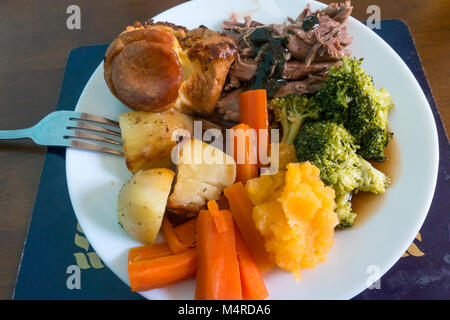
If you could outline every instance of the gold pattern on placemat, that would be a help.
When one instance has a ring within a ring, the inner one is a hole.
[[[77,252],[73,254],[75,258],[77,266],[81,269],[90,269],[88,268],[100,269],[104,267],[104,266],[99,257],[95,252],[88,252],[90,245],[81,228],[77,222],[77,232],[75,235],[74,242],[76,246],[84,250],[86,252]]]
[[[417,242],[422,242],[422,238],[420,233],[418,233],[414,240],[411,244],[407,250],[402,256],[403,257],[411,256],[418,257],[424,256],[425,254],[418,246],[417,244],[416,246],[415,240],[419,241]]]

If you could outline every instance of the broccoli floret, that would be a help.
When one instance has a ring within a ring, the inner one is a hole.
[[[352,193],[360,191],[365,191],[377,193],[383,193],[389,184],[389,178],[381,172],[377,170],[367,161],[362,158],[357,152],[359,147],[354,138],[343,126],[332,121],[307,121],[300,129],[294,144],[299,161],[310,161],[320,169],[320,177],[323,182],[334,189],[336,194],[335,200],[337,205],[336,211],[339,221],[338,229],[342,229],[347,228],[352,226],[356,215],[352,210],[350,201]]]
[[[366,159],[370,159],[375,160],[381,162],[385,160],[384,149],[388,144],[389,140],[393,134],[381,128],[377,127],[371,127],[362,134],[360,138],[360,149],[359,154]]]
[[[291,94],[284,97],[272,99],[270,103],[270,107],[274,112],[276,120],[281,124],[283,133],[281,141],[283,143],[292,144],[300,128],[306,119],[318,119],[318,110],[311,105],[308,98],[305,95]]]
[[[321,179],[328,185],[333,187],[335,191],[341,194],[351,192],[359,186],[359,182],[361,178],[360,165],[360,158],[356,153],[356,147],[355,140],[344,127],[335,123],[327,121],[319,121],[317,122],[308,122],[303,125],[295,141],[295,145],[297,156],[299,161],[309,161],[315,164],[321,170]]]
[[[373,167],[369,162],[362,158],[360,160],[361,175],[361,179],[360,184],[358,188],[358,191],[370,192],[375,194],[384,193],[386,189],[390,184],[390,178],[388,177],[382,172]]]
[[[332,67],[329,72],[329,76],[325,81],[323,86],[311,99],[311,103],[320,110],[320,118],[326,120],[330,120],[343,125],[355,138],[357,143],[360,147],[357,152],[367,159],[381,161],[385,160],[384,150],[392,134],[387,131],[388,120],[387,118],[394,105],[389,94],[385,89],[377,90],[374,85],[373,80],[361,67],[362,59],[353,59],[345,57],[340,67]]]
[[[382,108],[378,110],[383,113],[382,117],[383,117],[386,123],[387,126],[388,123],[388,115],[390,111],[394,108],[394,104],[392,98],[391,99],[389,92],[384,88],[379,89],[381,90],[376,90],[374,87],[374,91],[373,95],[374,99],[378,104]]]

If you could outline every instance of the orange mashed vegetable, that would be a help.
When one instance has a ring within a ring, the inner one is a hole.
[[[335,211],[335,193],[333,189],[325,185],[319,178],[320,170],[309,162],[287,164],[286,170],[280,170],[277,174],[270,176],[262,176],[248,181],[246,188],[250,198],[255,205],[253,212],[253,219],[257,228],[264,238],[266,248],[277,265],[281,268],[293,272],[296,279],[300,280],[301,270],[315,267],[320,262],[324,262],[333,244],[334,227],[339,223]]]

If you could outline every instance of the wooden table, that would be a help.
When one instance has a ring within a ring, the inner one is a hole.
[[[167,9],[185,1],[171,0],[167,1],[145,0],[79,0],[75,1],[59,0],[31,1],[16,0],[0,2],[0,38],[2,42],[0,51],[0,129],[12,129],[30,126],[55,109],[67,58],[70,51],[79,46],[108,43],[127,25],[137,20],[143,21]],[[14,289],[16,276],[36,194],[46,149],[34,145],[28,141],[19,142],[0,142],[0,213],[3,220],[0,226],[0,299],[10,299]],[[447,131],[450,127],[450,91],[448,87],[450,67],[449,51],[450,35],[450,6],[447,0],[393,0],[386,1],[358,0],[353,16],[361,20],[367,20],[366,8],[372,4],[377,4],[381,9],[381,19],[403,19],[410,27],[431,87]],[[67,9],[70,4],[77,4],[81,10],[81,30],[70,30],[66,27]]]

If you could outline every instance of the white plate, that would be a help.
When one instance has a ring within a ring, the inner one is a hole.
[[[438,140],[434,119],[425,96],[413,75],[401,58],[378,36],[363,24],[351,17],[347,22],[348,32],[355,37],[351,46],[354,56],[365,58],[363,66],[367,72],[373,76],[377,87],[383,86],[390,92],[396,105],[390,117],[390,125],[398,142],[402,159],[402,171],[394,186],[388,190],[383,207],[360,227],[335,234],[335,243],[326,262],[319,265],[314,269],[304,271],[301,282],[297,283],[290,273],[275,269],[266,275],[265,279],[271,299],[349,299],[361,292],[378,276],[390,269],[406,250],[418,232],[428,212],[436,184],[438,165]],[[91,152],[67,149],[66,160],[67,181],[72,204],[79,223],[92,246],[105,264],[123,281],[128,284],[127,269],[127,252],[130,247],[141,245],[129,237],[118,225],[116,213],[116,202],[120,187],[130,176],[122,158]],[[288,15],[295,18],[309,1],[273,0],[245,1],[241,0],[214,1],[200,0],[185,3],[166,11],[155,17],[155,21],[167,21],[193,28],[202,24],[210,28],[219,30],[221,23],[235,12],[240,16],[251,15],[254,19],[266,23],[282,23]],[[112,96],[103,79],[103,66],[101,63],[88,82],[76,106],[76,110],[99,115],[114,119],[121,113],[129,110]],[[141,293],[145,297],[151,299],[193,299],[194,279],[166,288]],[[311,2],[312,9],[321,8],[323,4]]]

